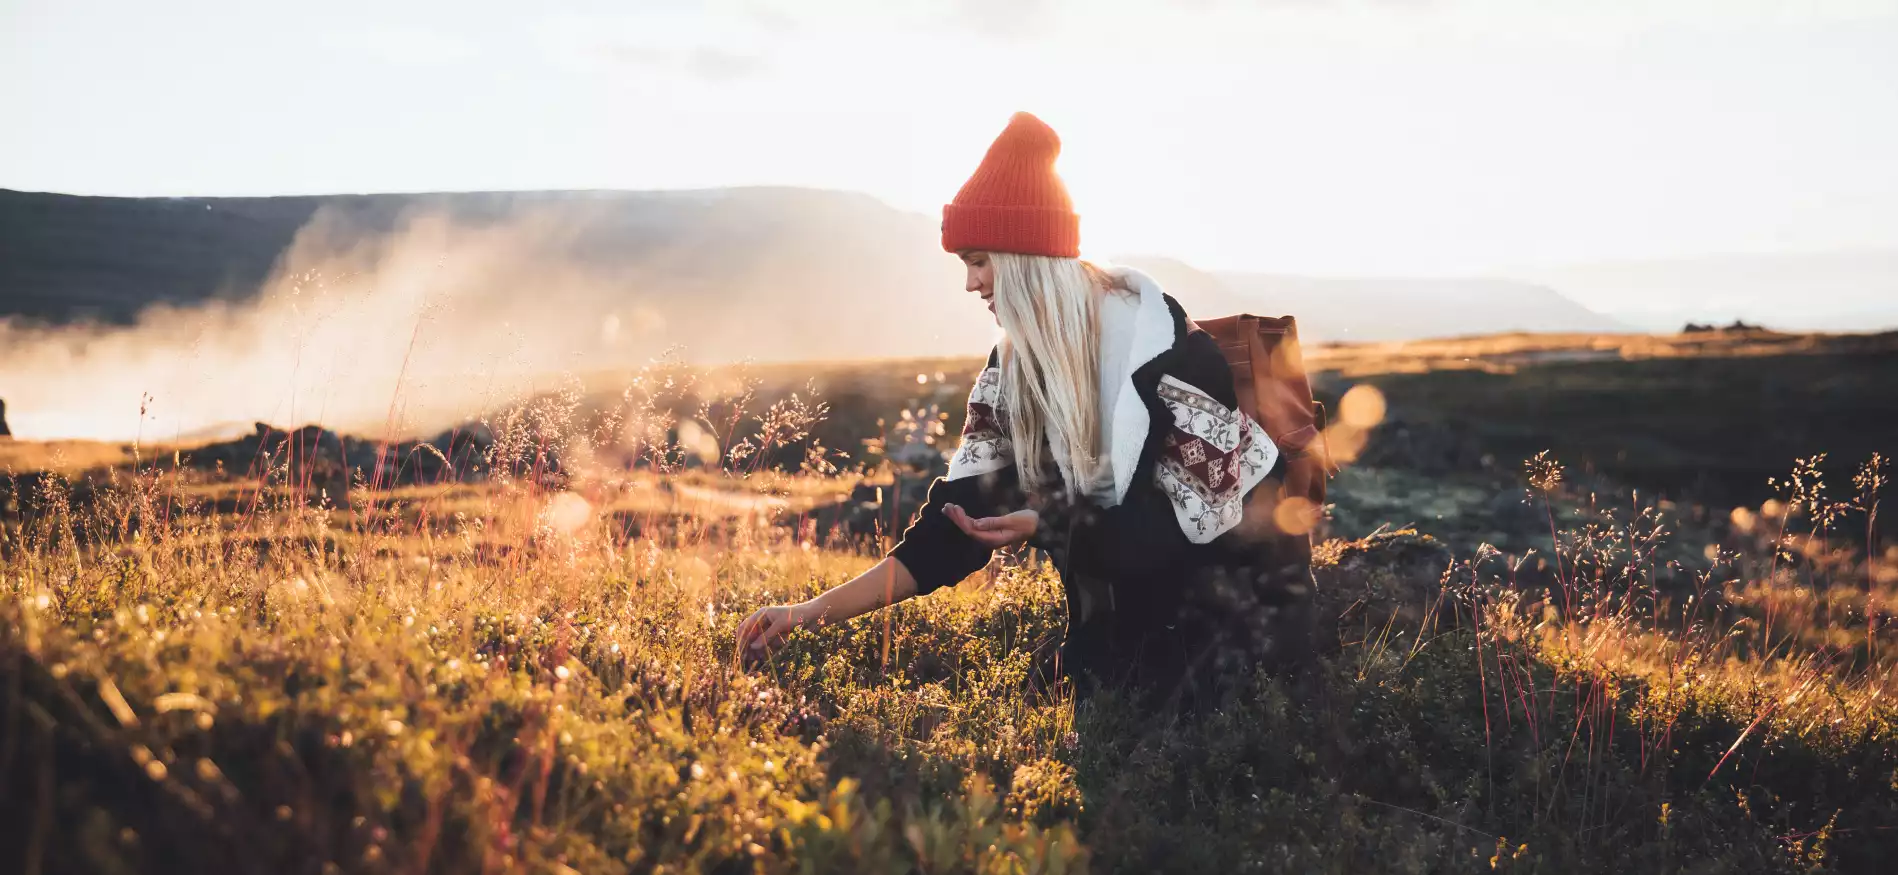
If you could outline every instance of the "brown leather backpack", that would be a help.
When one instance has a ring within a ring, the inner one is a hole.
[[[1313,400],[1293,317],[1268,317],[1241,314],[1196,322],[1190,327],[1207,332],[1216,341],[1232,369],[1239,408],[1264,428],[1285,459],[1282,482],[1272,505],[1294,496],[1308,503],[1307,509],[1314,512],[1325,504],[1327,479],[1337,471],[1325,449],[1323,433],[1326,426],[1324,406]]]

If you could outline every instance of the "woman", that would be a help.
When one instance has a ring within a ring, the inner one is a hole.
[[[1238,411],[1231,371],[1215,342],[1145,275],[1129,269],[1103,269],[1078,259],[1078,218],[1053,167],[1061,145],[1054,131],[1031,114],[1017,113],[942,215],[943,246],[966,263],[968,291],[978,293],[1004,332],[971,390],[961,446],[898,545],[877,566],[805,603],[760,608],[737,628],[738,645],[758,653],[789,630],[836,623],[957,582],[987,564],[994,550],[1026,544],[1046,551],[1061,575],[1069,609],[1068,631],[1058,668],[1083,696],[1101,683],[1128,684],[1176,701],[1198,698],[1222,669],[1297,659],[1304,651],[1303,617],[1310,579],[1304,560],[1270,529],[1279,451],[1259,425]]]

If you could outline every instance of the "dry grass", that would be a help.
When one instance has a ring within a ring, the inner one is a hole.
[[[79,440],[29,441],[0,438],[0,472],[32,472],[49,471],[64,475],[75,475],[94,470],[130,464],[133,455],[130,445],[108,442]]]
[[[1499,374],[1512,373],[1522,366],[1612,360],[1751,357],[1854,352],[1888,354],[1898,347],[1898,333],[1861,335],[1791,334],[1762,330],[1672,334],[1543,334],[1521,333],[1382,343],[1325,343],[1305,350],[1305,360],[1312,370],[1333,370],[1347,377],[1392,373],[1424,373],[1434,371],[1473,370]]]
[[[1484,550],[1454,558],[1415,531],[1324,545],[1325,608],[1366,621],[1303,679],[1239,678],[1219,707],[1193,720],[1150,714],[1109,696],[1082,708],[1031,685],[1039,653],[1064,627],[1059,581],[1043,564],[1002,564],[964,586],[834,628],[798,633],[763,665],[734,661],[732,629],[755,606],[809,596],[858,572],[869,558],[816,543],[782,518],[848,489],[849,478],[758,468],[759,448],[726,431],[718,447],[729,472],[668,468],[677,447],[636,450],[654,463],[627,470],[572,468],[549,480],[534,464],[496,465],[488,482],[318,492],[285,469],[246,483],[194,482],[158,467],[119,476],[81,502],[57,483],[7,522],[0,544],[0,850],[22,872],[389,872],[1768,871],[1873,871],[1898,848],[1898,723],[1883,554],[1841,536],[1876,507],[1876,491],[1831,502],[1798,475],[1778,510],[1716,546],[1720,562],[1684,571],[1661,559],[1668,523],[1653,511],[1575,516],[1554,463],[1538,459],[1527,477],[1549,520],[1543,575]]]

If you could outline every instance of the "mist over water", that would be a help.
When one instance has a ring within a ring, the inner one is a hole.
[[[393,233],[364,237],[324,211],[301,230],[258,293],[238,302],[147,309],[133,326],[28,327],[0,321],[0,391],[17,437],[163,441],[249,430],[254,420],[290,425],[312,422],[373,435],[414,433],[477,413],[519,394],[554,386],[563,372],[636,365],[665,351],[665,317],[637,300],[625,277],[561,254],[578,230],[571,217],[531,213],[488,225],[457,222],[435,212],[406,217]]]

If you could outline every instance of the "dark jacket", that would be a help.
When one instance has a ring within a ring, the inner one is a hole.
[[[1042,516],[1034,546],[1045,551],[1061,574],[1070,620],[1058,667],[1083,696],[1099,683],[1134,684],[1155,695],[1193,700],[1231,670],[1295,660],[1303,654],[1310,578],[1306,560],[1272,531],[1270,502],[1277,494],[1278,451],[1260,427],[1238,412],[1230,368],[1211,336],[1190,328],[1182,308],[1136,271],[1121,274],[1143,297],[1129,364],[1131,388],[1102,420],[1114,433],[1119,502],[1110,508],[1063,497],[1058,481],[1030,496],[1021,489],[999,409],[999,355],[994,352],[971,393],[968,419],[948,476],[933,482],[926,503],[891,553],[916,578],[919,595],[957,582],[987,564],[992,552],[967,536],[940,512],[944,504],[956,503],[978,518],[1033,506]]]

